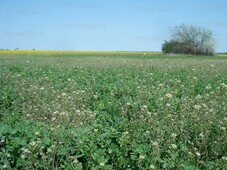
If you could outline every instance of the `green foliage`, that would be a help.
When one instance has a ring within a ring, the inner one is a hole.
[[[170,41],[165,41],[162,46],[162,51],[165,53],[187,54],[206,55],[214,55],[215,40],[214,39],[212,31],[201,27],[198,27],[190,25],[183,24],[179,26],[177,26],[173,29],[171,33],[171,37]]]
[[[203,58],[199,59],[186,57],[182,57],[169,59],[160,57],[160,59],[150,57],[141,59],[127,56],[115,57],[99,56],[95,57],[49,56],[9,56],[0,56],[0,77],[1,81],[0,102],[0,169],[106,169],[184,169],[188,170],[195,169],[224,169],[227,165],[226,157],[227,143],[227,130],[226,99],[227,94],[226,63],[226,58]]]
[[[166,41],[164,42],[162,46],[162,49],[163,53],[177,53],[175,54],[179,53],[181,54],[186,53],[187,49],[185,47],[185,43],[183,43],[173,40],[168,41],[170,42]]]

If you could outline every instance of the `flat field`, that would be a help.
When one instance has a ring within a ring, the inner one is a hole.
[[[216,56],[164,55],[159,53],[139,52],[88,52],[40,51],[0,51],[0,169],[86,169],[101,169],[105,170],[114,169],[125,169],[129,170],[146,169],[226,169],[227,165],[227,56],[223,55]]]

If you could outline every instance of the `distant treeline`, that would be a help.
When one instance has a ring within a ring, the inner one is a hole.
[[[14,48],[16,49],[0,49],[0,51],[15,51],[20,49],[18,48]],[[34,51],[36,49],[31,49]]]
[[[10,51],[8,50],[14,51],[15,50],[19,50],[19,48],[14,48],[16,49],[0,49],[1,50]]]

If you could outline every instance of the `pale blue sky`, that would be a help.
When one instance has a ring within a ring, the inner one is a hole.
[[[0,0],[0,48],[38,49],[45,50],[114,50],[137,51],[160,51],[163,41],[169,39],[169,29],[175,26],[183,23],[206,27],[213,31],[217,41],[217,52],[227,52],[227,0],[192,0],[188,1],[178,0],[89,0]]]

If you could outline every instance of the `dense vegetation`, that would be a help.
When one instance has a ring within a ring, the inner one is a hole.
[[[10,52],[0,52],[0,169],[104,169],[126,169],[130,170],[141,169],[225,169],[227,165],[227,105],[226,101],[227,95],[227,58],[223,56],[219,57],[167,56],[150,53],[131,53],[121,52],[117,53],[75,52]]]
[[[171,38],[169,41],[165,41],[162,46],[162,51],[165,53],[186,54],[201,55],[214,55],[215,49],[215,39],[212,31],[211,30],[200,27],[189,25],[183,24],[179,26],[176,26],[171,32]]]

